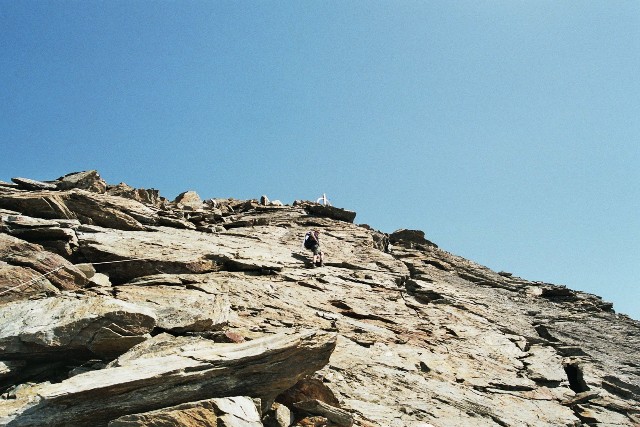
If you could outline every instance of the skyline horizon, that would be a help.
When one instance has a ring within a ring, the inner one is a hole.
[[[497,271],[506,270],[524,278],[558,284],[603,297],[618,310],[640,320],[640,92],[640,2],[560,2],[462,1],[453,3],[409,0],[395,3],[203,2],[88,2],[77,3],[53,2],[3,2],[0,11],[0,174],[7,179],[18,176],[49,180],[73,171],[95,168],[109,182],[119,180],[138,188],[153,186],[169,197],[193,187],[203,198],[221,195],[247,199],[264,195],[284,201],[327,195],[334,204],[358,212],[356,220],[388,232],[395,227],[421,230],[440,247]]]

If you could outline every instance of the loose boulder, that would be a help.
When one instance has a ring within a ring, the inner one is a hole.
[[[180,206],[189,210],[199,210],[203,208],[203,202],[199,195],[194,191],[186,191],[177,196],[174,201],[180,208]]]

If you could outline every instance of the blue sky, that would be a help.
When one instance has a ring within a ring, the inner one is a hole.
[[[325,192],[335,205],[358,211],[357,221],[388,232],[401,228],[418,228],[444,249],[493,268],[511,272],[526,279],[545,281],[600,295],[619,311],[640,320],[640,3],[636,1],[212,1],[0,1],[0,180],[18,176],[47,180],[78,170],[97,169],[108,182],[158,188],[166,198],[192,188],[203,197],[259,198],[262,194],[289,203],[296,199],[315,199]]]

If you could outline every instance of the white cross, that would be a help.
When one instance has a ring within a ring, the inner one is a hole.
[[[317,203],[321,203],[326,206],[327,205],[331,206],[331,204],[326,196],[326,193],[323,193],[323,196],[317,199]]]

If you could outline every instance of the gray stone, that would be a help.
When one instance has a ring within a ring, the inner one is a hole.
[[[48,182],[39,181],[26,178],[16,177],[11,179],[14,183],[18,185],[22,189],[35,191],[42,190],[56,190],[56,185],[52,183]]]
[[[267,414],[264,419],[264,427],[289,427],[294,424],[295,419],[294,415],[288,407],[282,404],[278,403],[274,403],[271,409]]]

